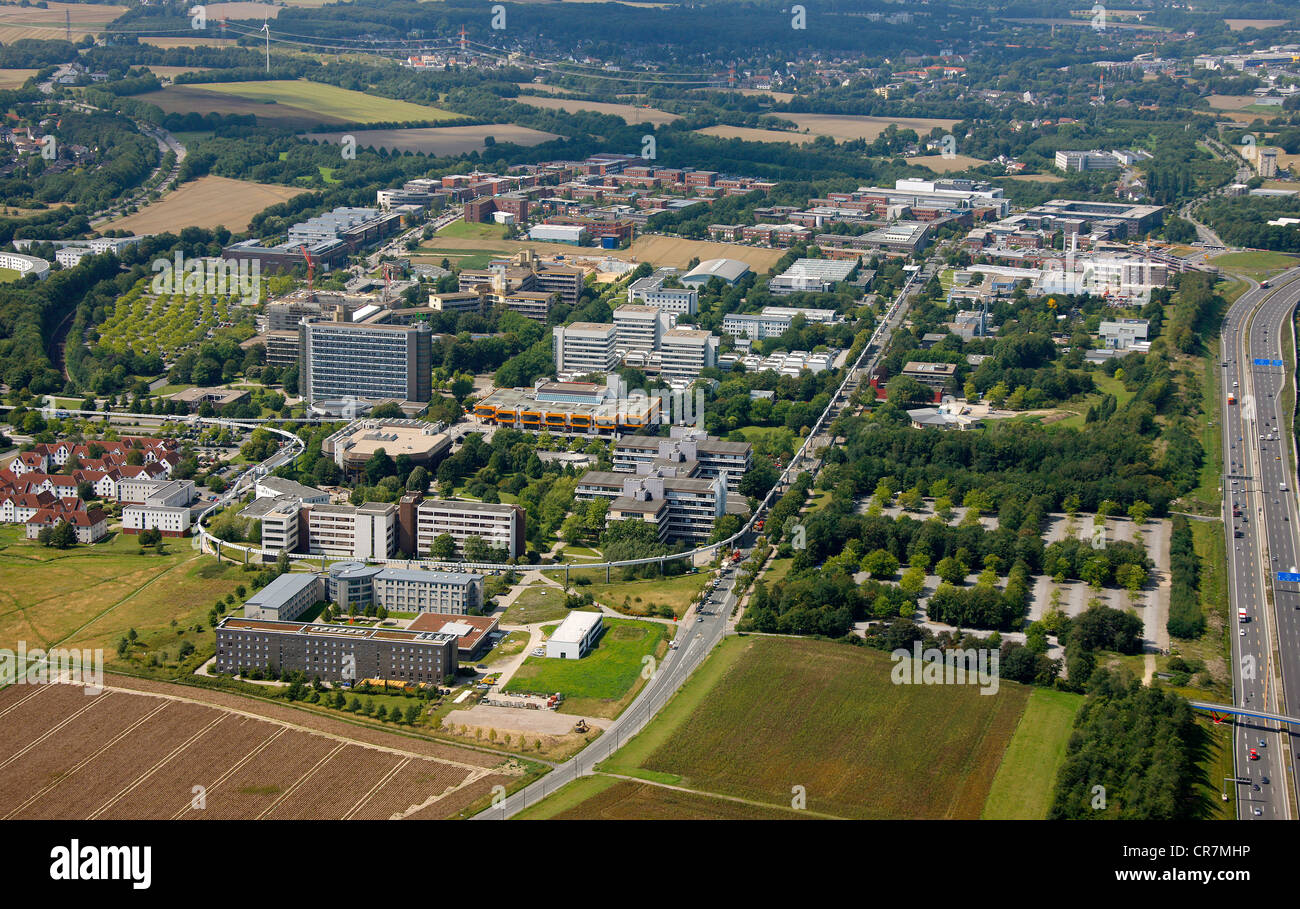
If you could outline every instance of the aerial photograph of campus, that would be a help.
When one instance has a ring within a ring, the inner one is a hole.
[[[0,0],[0,812],[11,839],[43,828],[41,878],[148,882],[139,857],[114,861],[84,834],[127,822],[279,820],[1175,821],[1237,863],[1168,880],[1248,880],[1250,822],[1300,819],[1300,503],[1296,427],[1300,284],[1300,3],[1287,0],[729,0],[17,0]],[[1133,837],[1103,853],[1107,878],[1183,853]],[[1011,826],[1027,843],[1075,825]],[[160,841],[206,825],[144,825]]]

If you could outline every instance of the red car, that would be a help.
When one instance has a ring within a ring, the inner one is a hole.
[[[1257,750],[1252,748],[1249,753],[1249,760],[1254,761],[1259,759],[1259,755]]]

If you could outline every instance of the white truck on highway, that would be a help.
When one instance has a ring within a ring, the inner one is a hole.
[[[1239,608],[1238,612],[1239,622],[1245,623],[1250,621],[1249,617],[1245,608]]]

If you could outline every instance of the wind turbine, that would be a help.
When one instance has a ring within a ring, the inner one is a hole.
[[[265,33],[266,37],[266,70],[269,75],[269,20],[264,19],[264,23],[261,31]]]

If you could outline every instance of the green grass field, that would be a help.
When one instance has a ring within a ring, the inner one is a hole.
[[[22,538],[22,527],[7,525],[0,529],[0,646],[13,648],[20,639],[32,647],[67,646],[104,649],[108,667],[144,671],[146,654],[166,654],[165,660],[175,662],[179,646],[186,641],[211,654],[215,638],[205,620],[214,603],[243,583],[250,588],[249,576],[231,564],[192,551],[189,540],[166,540],[167,554],[158,557],[151,548],[139,556],[136,539],[119,533],[107,542],[59,551]],[[133,659],[126,660],[116,654],[116,643],[133,627],[139,636]],[[201,633],[192,629],[198,622],[205,626]],[[156,674],[168,675],[164,666]]]
[[[501,618],[501,624],[508,625],[531,624],[562,619],[568,612],[564,604],[566,595],[562,589],[542,584],[527,587],[508,608]]]
[[[485,239],[496,240],[504,239],[507,228],[503,225],[492,223],[476,223],[459,220],[447,225],[436,233],[435,238]]]
[[[653,578],[624,581],[613,580],[608,584],[604,582],[604,570],[593,569],[585,571],[576,568],[570,573],[573,578],[583,577],[591,579],[591,584],[574,586],[576,592],[592,594],[594,601],[631,614],[650,615],[653,607],[668,606],[679,619],[693,601],[697,599],[708,577],[708,571],[701,571],[663,578]],[[617,570],[610,577],[617,578]]]
[[[1219,267],[1222,271],[1245,275],[1256,280],[1261,279],[1294,266],[1297,261],[1296,257],[1281,253],[1264,251],[1253,251],[1249,252],[1229,253],[1211,258],[1211,263]]]
[[[593,650],[579,661],[528,656],[504,690],[511,692],[541,694],[560,692],[566,697],[560,712],[592,716],[617,716],[640,687],[645,656],[659,657],[666,649],[666,624],[606,618],[604,633]]]
[[[264,81],[217,83],[196,83],[186,87],[264,102],[273,101],[278,104],[305,109],[320,115],[357,123],[429,121],[456,119],[459,115],[443,110],[306,80],[272,80]]]
[[[1070,402],[1062,408],[1074,411],[1074,415],[1053,423],[1054,426],[1082,428],[1085,424],[1087,409],[1098,403],[1108,394],[1116,396],[1117,409],[1122,407],[1134,397],[1134,392],[1127,390],[1122,382],[1110,376],[1098,372],[1092,374],[1099,392],[1086,396],[1081,402]]]
[[[790,805],[793,787],[803,786],[809,811],[849,818],[979,818],[993,778],[1024,711],[1030,689],[1004,682],[996,695],[981,696],[975,686],[896,686],[890,681],[891,657],[878,651],[812,640],[745,636],[728,638],[647,728],[599,769],[782,807]]]
[[[1034,689],[993,781],[982,815],[982,819],[1027,820],[1045,819],[1051,804],[1055,777],[1066,755],[1066,747],[1077,712],[1084,698],[1080,695],[1043,689]]]
[[[22,273],[15,269],[0,267],[0,283],[10,283],[21,279]]]

